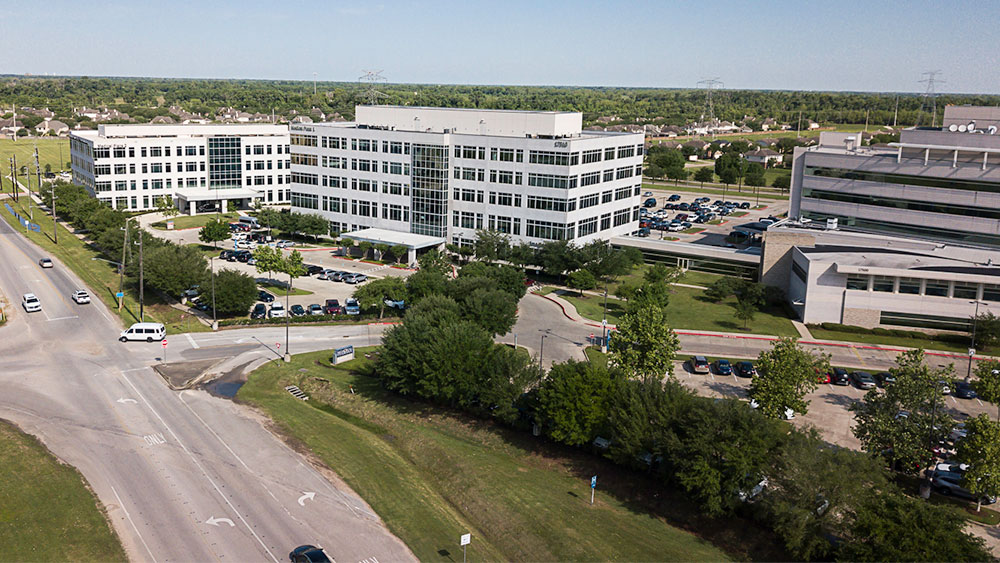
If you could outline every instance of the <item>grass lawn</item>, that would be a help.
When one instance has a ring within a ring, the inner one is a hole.
[[[968,352],[968,345],[942,341],[933,340],[929,338],[915,338],[866,334],[827,330],[815,325],[809,325],[809,331],[815,339],[848,341],[866,344],[896,346],[954,352],[964,354]]]
[[[297,288],[293,286],[290,292],[287,290],[287,286],[286,284],[267,281],[265,282],[258,283],[259,287],[273,293],[283,296],[288,295],[295,296],[313,295],[312,291]]]
[[[194,216],[180,215],[172,218],[175,230],[194,228],[200,228],[219,217],[226,222],[235,222],[238,218],[240,214],[234,213],[215,214],[207,213]],[[166,230],[166,221],[160,221],[151,224],[152,227],[161,230]]]
[[[672,329],[683,329],[730,332],[741,332],[744,324],[734,317],[735,298],[731,297],[720,303],[714,303],[702,299],[703,290],[674,286],[667,309],[668,321]],[[756,334],[765,334],[783,336],[798,336],[797,332],[792,325],[790,320],[778,310],[766,310],[757,313],[749,325],[749,332]],[[559,296],[573,304],[581,316],[597,321],[602,319],[604,302],[603,297],[590,296],[581,298],[574,292],[562,292]],[[607,307],[609,323],[616,324],[624,312],[626,302],[609,297]]]
[[[702,227],[692,227],[681,231],[681,233],[686,234],[697,234],[705,231],[706,229]]]
[[[727,276],[717,274],[687,270],[678,281],[678,283],[684,283],[693,285],[708,286],[719,279]]]
[[[7,422],[0,420],[0,503],[0,561],[126,561],[126,554],[92,491],[76,469],[59,461],[35,438],[23,433]]]
[[[41,138],[21,138],[16,141],[8,139],[0,139],[0,154],[4,155],[2,162],[4,166],[3,170],[5,174],[9,174],[9,164],[8,160],[10,156],[15,156],[19,168],[23,165],[28,165],[32,178],[32,186],[35,186],[35,170],[34,151],[37,145],[39,156],[39,163],[44,173],[46,164],[51,165],[52,172],[57,172],[64,169],[69,170],[66,165],[70,160],[69,138],[43,137]]]
[[[115,264],[93,258],[105,258],[102,254],[76,237],[60,225],[58,229],[58,246],[52,240],[52,218],[42,212],[36,212],[34,218],[42,229],[42,233],[28,232],[28,238],[48,253],[60,259],[66,266],[70,267],[87,286],[92,296],[101,299],[114,314],[118,314],[125,326],[139,321],[138,286],[125,282],[123,309],[119,311],[115,295],[119,287],[119,276]],[[168,333],[181,332],[186,324],[191,331],[209,330],[205,326],[180,317],[184,313],[162,302],[154,291],[145,291],[145,319],[150,322],[161,322],[167,326]],[[9,224],[18,228],[19,224],[4,206],[0,204],[0,212]],[[16,205],[10,200],[6,200],[16,209]]]
[[[667,520],[706,531],[717,541],[730,546],[738,558],[747,558],[747,543],[758,539],[723,521],[699,522],[698,510],[681,498],[661,499],[637,492],[637,487],[647,491],[652,481],[640,474],[618,469],[589,454],[548,444],[526,433],[501,429],[490,423],[452,415],[425,404],[410,402],[385,392],[376,379],[353,372],[367,362],[360,354],[372,349],[358,348],[359,359],[331,368],[328,351],[295,356],[290,365],[268,364],[253,372],[237,398],[263,408],[287,434],[313,451],[374,508],[392,532],[401,538],[421,561],[454,561],[461,556],[456,537],[469,531],[475,538],[469,549],[471,560],[690,560],[724,560],[730,556],[707,541],[670,525]],[[589,504],[589,476],[596,473],[602,477],[595,506]],[[292,398],[282,387],[295,383],[312,398],[305,402]]]

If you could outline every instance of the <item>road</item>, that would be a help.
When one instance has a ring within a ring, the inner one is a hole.
[[[61,263],[43,271],[36,263],[43,253],[0,220],[0,287],[12,303],[9,321],[0,328],[0,352],[4,361],[0,376],[0,415],[41,439],[56,456],[79,469],[102,502],[132,561],[283,561],[291,549],[305,542],[323,546],[337,561],[393,561],[414,559],[405,545],[389,533],[369,507],[333,475],[322,473],[267,430],[262,419],[250,409],[199,391],[172,392],[150,367],[161,359],[163,350],[159,343],[118,343],[119,326],[100,302],[77,306],[70,298],[71,291],[85,286]],[[200,336],[202,343],[173,335],[168,338],[168,360],[222,358],[238,354],[249,360],[271,354],[252,337],[277,343],[280,329],[258,329],[231,339],[226,333]],[[361,345],[369,343],[368,327],[330,328],[311,339],[293,330],[293,350],[330,348],[333,342]],[[19,305],[21,293],[34,292],[42,302],[42,312],[27,314]]]

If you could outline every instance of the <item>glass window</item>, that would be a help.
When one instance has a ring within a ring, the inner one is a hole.
[[[898,293],[918,295],[920,292],[921,280],[916,278],[900,278],[899,281]]]
[[[975,300],[978,295],[978,284],[974,284],[965,282],[954,282],[953,291],[953,298]]]
[[[937,280],[926,280],[925,295],[932,296],[940,296],[945,297],[948,295],[949,283],[950,282]]]
[[[1000,302],[1000,285],[992,284],[983,284],[983,295],[982,299],[986,301],[996,302]]]
[[[873,276],[873,283],[872,290],[878,292],[893,292],[894,286],[895,278],[888,276]]]

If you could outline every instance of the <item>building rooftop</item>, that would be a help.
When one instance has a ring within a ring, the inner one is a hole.
[[[287,135],[289,128],[285,125],[261,124],[99,124],[97,130],[90,130],[74,131],[71,135],[91,140],[102,139],[127,138],[202,137],[237,135],[260,136]]]
[[[355,112],[356,125],[404,131],[447,133],[500,136],[558,138],[580,136],[582,129],[582,113],[574,112],[506,110],[484,109],[420,107],[404,106],[358,105]]]

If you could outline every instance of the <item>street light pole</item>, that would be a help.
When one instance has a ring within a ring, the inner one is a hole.
[[[544,373],[543,363],[544,345],[544,341],[547,335],[543,334],[541,337],[540,350],[539,359],[539,363],[540,373]]]
[[[212,329],[215,330],[217,329],[216,302],[215,293],[215,286],[214,265],[214,261],[215,257],[214,255],[210,258],[211,272],[212,305],[213,317],[213,322]]]
[[[604,301],[602,319],[602,338],[601,349],[602,353],[607,353],[607,315],[606,313],[607,309],[608,287],[606,282],[604,294]]]
[[[140,270],[140,285],[139,289],[140,303],[140,322],[144,322],[144,283],[143,250],[143,237],[141,227],[138,234],[139,238]]]
[[[286,337],[284,362],[290,362],[291,358],[289,348],[289,332],[290,320],[289,297],[292,287],[292,279],[291,269],[289,269],[289,282],[288,287],[286,290],[286,305],[285,309],[286,327]]]
[[[981,302],[978,300],[969,302],[976,304],[975,312],[973,318],[972,330],[971,334],[969,350],[969,359],[966,380],[967,381],[971,378],[971,370],[975,348],[975,339],[978,316],[978,309]]]

